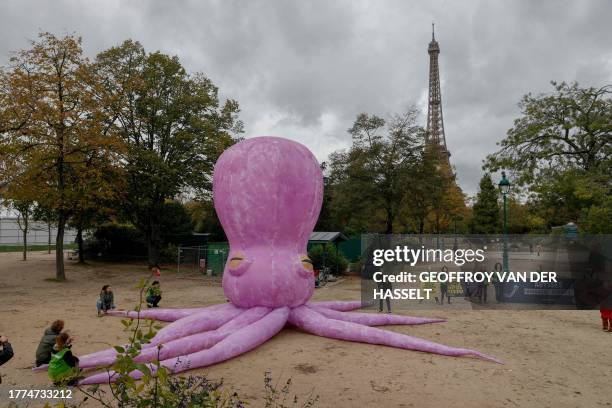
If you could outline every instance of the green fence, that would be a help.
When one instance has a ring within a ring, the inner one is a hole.
[[[205,257],[206,261],[206,270],[210,270],[213,275],[222,275],[229,253],[229,244],[226,242],[209,242],[206,247],[190,247],[199,249],[190,249],[195,253],[196,251],[198,255],[190,255],[187,251],[187,247],[183,251],[183,255],[179,257],[179,262],[192,263],[195,265],[193,269],[197,268],[199,264],[198,260],[191,261],[194,256],[201,259]],[[338,243],[338,250],[351,262],[357,262],[361,253],[361,238],[356,238]]]
[[[226,242],[217,242],[215,243],[208,243],[207,252],[207,269],[212,270],[213,275],[222,275],[228,255],[229,251],[229,244]]]

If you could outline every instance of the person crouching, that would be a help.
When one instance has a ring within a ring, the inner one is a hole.
[[[148,307],[158,307],[158,304],[161,299],[161,290],[159,281],[155,280],[152,284],[148,289],[146,293],[146,301]]]
[[[63,332],[56,337],[56,343],[48,368],[48,375],[52,382],[57,386],[71,386],[76,385],[80,371],[78,365],[79,361],[78,357],[74,356],[71,350],[72,344],[72,339],[67,332]]]

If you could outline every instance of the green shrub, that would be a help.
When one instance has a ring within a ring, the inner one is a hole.
[[[86,251],[95,254],[101,254],[105,257],[110,257],[114,258],[128,255],[130,256],[147,254],[146,243],[142,234],[132,224],[106,223],[98,226],[93,234],[93,240],[88,241],[86,245]]]
[[[332,274],[343,274],[346,270],[348,266],[348,261],[341,252],[336,249],[335,245],[331,244],[324,245],[313,245],[309,250],[308,254],[313,263],[314,269],[322,269],[324,265],[329,268]]]

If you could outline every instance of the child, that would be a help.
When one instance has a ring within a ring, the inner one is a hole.
[[[104,285],[100,293],[100,297],[97,303],[97,307],[98,317],[106,313],[108,310],[115,309],[114,299],[114,295],[109,285]]]
[[[49,328],[46,329],[41,339],[36,352],[35,359],[35,363],[36,367],[37,367],[43,364],[48,364],[51,358],[52,351],[55,344],[56,337],[60,334],[64,327],[64,321],[60,320],[55,320]]]
[[[53,383],[60,386],[71,385],[76,385],[80,371],[78,367],[79,359],[73,355],[71,351],[72,344],[72,338],[65,332],[57,336],[53,354],[49,363],[48,374]]]
[[[153,307],[158,307],[158,304],[162,297],[161,296],[161,291],[159,281],[155,280],[152,284],[148,289],[146,293],[146,300],[148,308]]]

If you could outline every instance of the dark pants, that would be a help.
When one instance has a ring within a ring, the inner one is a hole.
[[[392,287],[391,283],[387,282],[378,282],[377,285],[378,289],[382,289],[386,291],[388,289],[392,289]],[[386,301],[387,309],[388,312],[391,312],[391,305],[390,298],[387,297],[385,300]],[[383,301],[382,297],[379,301],[379,311],[382,312],[383,310]]]
[[[147,304],[151,305],[153,307],[157,307],[161,299],[161,296],[157,295],[159,296],[149,296],[146,298]]]
[[[448,284],[442,284],[440,285],[441,299],[441,304],[445,303],[444,302],[444,298],[445,296],[447,297],[447,301],[450,305],[450,297],[448,293]]]

